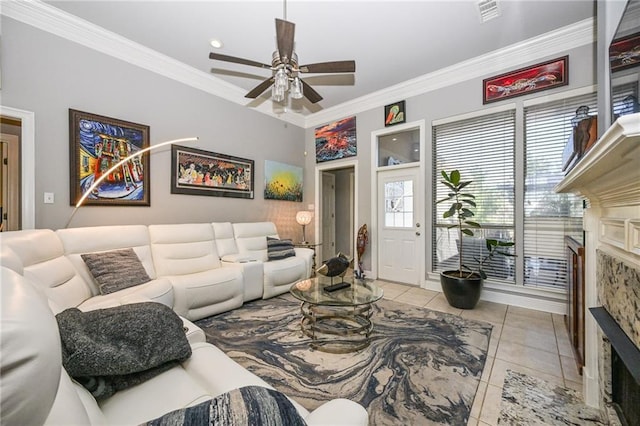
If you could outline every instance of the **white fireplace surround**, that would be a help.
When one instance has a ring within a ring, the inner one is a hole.
[[[599,306],[596,282],[596,250],[600,250],[635,267],[640,269],[640,113],[621,116],[602,136],[594,146],[555,188],[556,192],[574,193],[588,199],[588,206],[584,214],[583,226],[585,233],[585,300],[586,308]],[[600,344],[598,336],[598,327],[594,319],[587,311],[585,318],[585,365],[583,369],[583,387],[585,402],[589,405],[603,409],[598,380],[599,363],[598,350]]]

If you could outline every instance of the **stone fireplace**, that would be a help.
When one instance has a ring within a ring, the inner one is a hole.
[[[624,403],[637,413],[640,365],[627,365],[638,361],[640,350],[640,113],[620,117],[557,186],[555,191],[575,193],[587,199],[588,205],[584,215],[583,226],[585,233],[585,362],[583,369],[583,393],[587,404],[601,409],[613,418],[617,417],[613,409],[615,399],[631,399]],[[619,347],[621,341],[624,349],[621,355]]]
[[[602,251],[597,251],[597,282],[598,300],[602,303],[601,307],[590,309],[600,329],[598,333],[600,344],[598,356],[599,364],[598,378],[600,394],[600,399],[604,404],[610,420],[617,416],[622,419],[623,424],[633,424],[640,419],[640,308],[640,270]]]

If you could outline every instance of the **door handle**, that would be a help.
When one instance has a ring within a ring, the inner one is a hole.
[[[416,223],[416,227],[419,228],[421,226],[420,223]]]
[[[420,236],[422,234],[420,232],[416,232],[415,234],[416,236]]]

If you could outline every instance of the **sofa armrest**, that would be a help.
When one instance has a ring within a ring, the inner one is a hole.
[[[368,414],[366,410],[359,404],[350,400],[339,398],[327,402],[317,408],[304,418],[308,426],[319,425],[346,426],[367,426],[369,421]]]
[[[305,278],[309,278],[313,273],[314,262],[315,250],[307,248],[295,247],[294,249],[297,257],[304,259],[306,265],[306,269],[307,273]]]

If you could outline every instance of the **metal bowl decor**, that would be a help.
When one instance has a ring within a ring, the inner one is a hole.
[[[344,277],[348,268],[352,264],[353,259],[348,259],[343,253],[338,253],[338,255],[323,262],[323,264],[315,271],[318,273],[331,278],[338,276]]]

